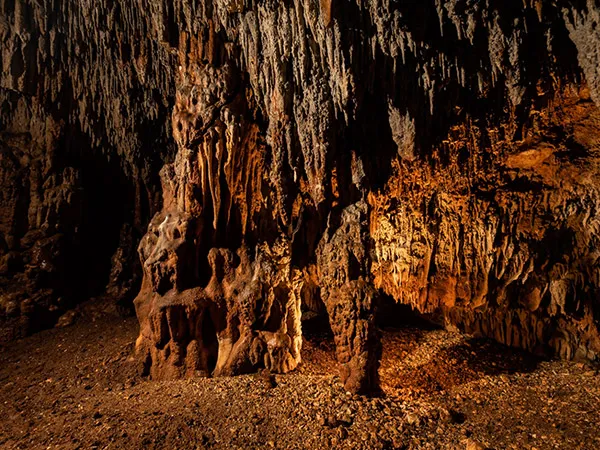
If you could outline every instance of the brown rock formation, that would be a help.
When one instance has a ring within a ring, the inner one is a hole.
[[[168,121],[173,96],[171,55],[158,39],[146,39],[147,31],[153,29],[152,17],[133,4],[108,1],[93,4],[75,1],[52,1],[0,0],[0,238],[0,340],[11,339],[53,324],[64,311],[90,295],[98,295],[110,280],[110,292],[129,303],[139,290],[135,271],[139,238],[146,230],[149,216],[160,208],[158,171],[173,148]],[[114,253],[117,259],[111,271],[111,257]]]
[[[600,350],[597,316],[598,284],[597,228],[599,218],[596,211],[599,173],[595,153],[600,143],[600,113],[593,104],[576,96],[561,99],[561,106],[530,118],[532,128],[520,142],[492,141],[487,156],[492,162],[492,170],[462,171],[458,163],[460,148],[469,148],[469,138],[463,135],[451,143],[456,158],[440,170],[434,167],[426,170],[411,163],[398,164],[386,189],[372,196],[371,232],[376,246],[372,269],[376,286],[399,301],[427,313],[442,312],[447,324],[515,346],[569,358],[596,359]],[[490,163],[469,157],[465,165],[475,167]],[[475,126],[471,126],[470,133],[480,134]],[[488,133],[498,136],[498,131],[488,129]],[[405,200],[393,206],[394,199]]]
[[[1,2],[7,21],[0,22],[3,64],[1,184],[5,191],[0,239],[4,316],[23,321],[31,304],[38,305],[39,318],[56,303],[79,262],[90,251],[100,252],[110,292],[126,299],[138,287],[132,253],[137,234],[150,224],[139,248],[143,281],[135,304],[141,327],[138,347],[153,378],[196,374],[232,374],[264,367],[281,373],[293,369],[300,362],[301,311],[326,312],[334,333],[343,377],[349,390],[365,391],[377,385],[378,339],[373,318],[381,294],[450,325],[508,344],[565,358],[597,359],[600,351],[599,197],[600,5],[596,1],[98,1],[95,6],[74,2]],[[120,177],[124,194],[123,209],[105,228],[101,220],[90,220],[90,209],[101,199],[94,219],[109,215],[122,189],[111,187],[105,193],[98,172]],[[177,151],[170,160],[168,110]],[[43,267],[56,267],[51,284],[43,285]],[[24,291],[13,288],[21,276],[34,283]],[[159,166],[163,201],[157,198]]]

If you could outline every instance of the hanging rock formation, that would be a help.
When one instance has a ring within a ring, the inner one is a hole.
[[[0,254],[2,320],[25,324],[32,304],[41,318],[58,303],[81,257],[102,249],[109,294],[127,299],[141,285],[135,304],[141,328],[137,348],[153,378],[234,374],[262,368],[285,373],[300,363],[302,313],[328,314],[344,381],[351,391],[367,391],[377,386],[378,339],[374,319],[379,298],[387,296],[447,325],[535,352],[593,360],[600,356],[600,218],[597,211],[600,200],[600,6],[597,1],[344,0],[212,0],[63,2],[3,1],[0,35],[2,46],[2,128]],[[124,212],[110,222],[108,244],[93,247],[93,238],[104,231],[88,212],[102,198],[98,214],[111,214],[108,205],[121,200]],[[106,201],[97,172],[121,177],[126,196],[110,190]],[[141,268],[135,264],[131,249],[148,222],[148,229],[139,246]]]
[[[158,171],[174,151],[168,120],[174,95],[173,74],[174,58],[160,39],[147,39],[153,28],[152,16],[133,8],[133,2],[105,2],[2,0],[0,4],[0,213],[0,341],[15,338],[54,324],[60,315],[86,297],[100,294],[105,287],[115,299],[130,303],[139,290],[139,266],[136,249],[140,238],[146,231],[149,218],[161,206]]]

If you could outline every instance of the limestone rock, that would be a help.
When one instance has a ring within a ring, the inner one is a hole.
[[[598,2],[402,1],[362,1],[100,0],[96,2],[0,1],[0,188],[0,328],[8,339],[54,323],[63,311],[100,288],[124,302],[134,297],[141,328],[138,346],[149,374],[155,378],[237,373],[265,368],[277,373],[292,370],[300,361],[302,311],[327,315],[334,333],[342,375],[349,391],[367,391],[377,386],[378,339],[374,323],[379,298],[384,295],[460,329],[540,353],[595,360],[600,353],[600,286],[598,194],[600,134],[598,51],[600,46]],[[139,264],[133,250],[139,240]]]

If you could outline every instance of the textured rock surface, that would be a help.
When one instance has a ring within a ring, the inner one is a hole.
[[[377,384],[378,346],[373,317],[382,294],[451,325],[516,346],[570,358],[597,359],[600,349],[598,170],[600,143],[599,6],[596,1],[326,1],[322,0],[256,1],[233,0],[124,2],[3,2],[2,41],[2,152],[3,219],[2,270],[8,275],[2,303],[7,315],[21,321],[28,313],[26,304],[55,305],[32,297],[33,288],[13,300],[15,280],[22,276],[37,283],[42,265],[27,256],[35,248],[53,245],[57,275],[45,299],[56,295],[82,256],[98,250],[90,236],[102,235],[102,222],[83,225],[95,200],[106,202],[95,213],[111,215],[110,205],[124,205],[101,246],[111,291],[125,297],[137,288],[131,248],[137,234],[156,211],[139,249],[144,281],[135,303],[142,330],[137,344],[153,377],[176,377],[197,373],[233,374],[263,367],[284,373],[299,364],[302,312],[328,314],[348,390],[368,390]],[[126,197],[113,187],[106,196],[92,172],[121,176]],[[26,176],[15,177],[16,167],[28,167]],[[162,204],[156,174],[161,168]],[[170,151],[170,129],[178,151]],[[102,162],[104,170],[89,170]]]
[[[109,293],[130,302],[140,288],[134,272],[137,262],[136,248],[151,216],[160,206],[158,171],[173,149],[168,122],[173,95],[173,58],[160,39],[147,39],[153,27],[152,17],[132,3],[104,2],[6,0],[0,3],[0,256],[0,340],[14,338],[53,324],[63,311],[87,296],[99,294],[110,280]],[[111,257],[114,253],[117,258],[111,270]]]

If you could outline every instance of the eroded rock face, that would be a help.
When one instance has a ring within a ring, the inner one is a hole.
[[[300,2],[212,2],[183,9],[192,29],[180,34],[177,96],[172,125],[180,149],[174,165],[165,171],[165,211],[154,220],[166,228],[175,219],[178,233],[160,232],[139,248],[146,268],[145,287],[136,301],[143,329],[138,346],[146,350],[151,371],[193,370],[195,362],[169,360],[161,346],[181,347],[173,327],[150,326],[187,298],[202,311],[222,308],[221,318],[215,317],[219,348],[214,373],[232,373],[261,365],[282,372],[298,363],[300,303],[304,309],[323,309],[328,313],[347,389],[363,392],[377,385],[378,349],[374,318],[379,296],[384,294],[459,328],[534,351],[595,360],[600,349],[598,337],[597,188],[598,111],[594,102],[596,73],[581,53],[596,57],[584,35],[595,41],[592,24],[597,10],[593,1],[582,7],[535,2],[523,8],[494,2],[368,3]],[[263,364],[249,342],[264,342],[264,324],[272,315],[272,295],[293,314],[292,327],[278,320],[272,339],[285,353],[282,365],[271,355]],[[264,283],[248,321],[241,320],[248,297],[243,288],[229,289],[227,285],[253,286],[257,277]],[[201,344],[201,331],[196,331],[193,352],[207,352],[211,344]],[[270,251],[274,243],[285,246],[286,263]],[[277,280],[258,274],[282,266]],[[233,282],[214,274],[234,271]],[[237,251],[236,269],[228,263]]]
[[[5,2],[8,21],[3,24],[3,104],[41,104],[34,118],[52,117],[49,128],[64,136],[76,127],[92,147],[119,158],[119,169],[132,184],[134,214],[116,221],[110,291],[126,296],[136,288],[131,246],[151,215],[155,215],[139,246],[143,283],[135,304],[141,327],[138,349],[145,359],[148,373],[157,378],[238,373],[263,368],[286,373],[300,362],[302,312],[327,313],[347,389],[365,392],[377,386],[378,339],[373,317],[382,294],[440,319],[442,323],[533,351],[570,358],[597,359],[600,351],[600,271],[598,250],[598,173],[600,124],[598,80],[599,6],[595,1],[514,2],[496,1],[250,1],[232,0],[123,2],[117,0],[56,12],[60,20],[46,24],[38,18],[54,8],[47,2]],[[51,205],[62,205],[70,190],[91,191],[76,157],[46,170],[42,193]],[[22,247],[15,247],[14,231],[40,228],[24,225],[15,193],[2,198],[7,211],[0,241],[3,267],[16,267]],[[53,215],[69,237],[81,219],[62,218],[86,216],[86,198]],[[12,193],[22,189],[11,171],[19,157],[3,158],[2,184]],[[65,144],[36,138],[38,159],[53,152],[61,156]],[[67,71],[61,77],[29,63],[33,52]],[[20,30],[32,30],[65,50],[49,50]],[[9,144],[17,132],[2,140],[6,155],[16,155],[25,144]],[[153,128],[167,124],[165,110],[171,113],[170,128],[153,134],[152,144],[143,143]],[[158,169],[162,164],[161,199],[156,199]],[[169,161],[169,130],[178,150]],[[42,81],[54,87],[44,91]]]
[[[104,1],[99,2],[6,0],[0,2],[0,196],[0,341],[22,336],[53,324],[63,312],[91,295],[99,295],[108,282],[110,295],[130,304],[139,290],[139,267],[136,249],[151,217],[160,207],[158,171],[174,149],[168,124],[174,90],[174,60],[159,38],[166,33],[154,27],[153,20],[141,3]],[[111,270],[111,255],[116,258]]]
[[[376,286],[400,301],[426,313],[442,312],[446,323],[475,334],[492,337],[500,342],[545,354],[555,354],[565,358],[598,359],[600,347],[598,332],[598,219],[597,208],[599,172],[595,152],[600,144],[600,117],[598,109],[590,102],[575,97],[564,99],[559,110],[546,110],[547,117],[537,117],[536,130],[517,145],[501,141],[492,143],[493,171],[482,171],[475,176],[462,172],[455,161],[441,171],[424,171],[413,164],[399,164],[386,190],[372,196],[371,228],[375,246],[375,255],[372,268]],[[391,208],[389,197],[410,200]],[[469,158],[468,165],[484,163]],[[411,188],[416,184],[424,187],[418,190]]]

